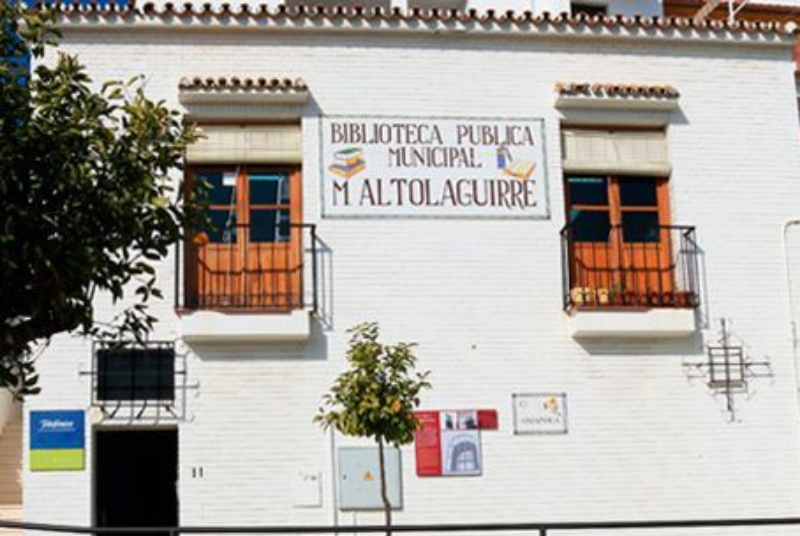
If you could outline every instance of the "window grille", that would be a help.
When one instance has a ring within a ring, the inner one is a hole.
[[[114,341],[96,341],[92,353],[92,367],[89,373],[92,379],[91,406],[100,409],[104,420],[178,420],[185,417],[186,379],[186,357],[176,352],[175,343],[170,341],[150,342],[143,344]]]

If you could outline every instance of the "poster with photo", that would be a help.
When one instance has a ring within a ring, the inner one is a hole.
[[[458,422],[458,412],[454,411],[442,411],[440,414],[440,420],[441,430],[456,430]]]
[[[457,430],[475,430],[479,428],[478,423],[478,412],[475,410],[469,410],[465,411],[458,411],[457,416],[458,420]]]
[[[498,411],[491,409],[469,410],[431,410],[414,412],[421,426],[415,433],[416,474],[423,477],[460,476],[476,476],[482,474],[482,465],[480,437],[481,431],[498,429]]]
[[[477,476],[482,474],[480,435],[479,430],[448,430],[442,432],[442,474],[446,476]]]

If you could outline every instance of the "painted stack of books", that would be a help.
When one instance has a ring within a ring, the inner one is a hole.
[[[528,160],[518,160],[508,164],[504,170],[507,175],[523,180],[529,179],[535,169],[535,162]]]
[[[514,161],[513,157],[508,149],[505,145],[501,145],[497,150],[497,162],[498,168],[508,175],[523,180],[528,180],[535,169],[536,165],[534,161],[526,160],[522,160]]]
[[[364,160],[363,149],[356,147],[344,149],[335,152],[334,157],[337,162],[330,166],[329,170],[333,173],[342,177],[348,179],[365,169],[366,165]]]

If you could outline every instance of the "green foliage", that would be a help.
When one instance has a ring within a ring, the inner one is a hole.
[[[412,412],[420,403],[419,396],[421,391],[430,387],[427,378],[429,372],[419,373],[415,372],[416,359],[413,353],[414,344],[404,343],[386,345],[379,342],[379,326],[374,323],[364,323],[350,330],[352,336],[346,357],[350,367],[337,378],[329,393],[323,397],[323,404],[314,420],[326,428],[333,428],[346,435],[374,438],[379,444],[387,443],[398,446],[412,442],[419,423]]]
[[[53,13],[26,10],[19,5],[0,1],[0,224],[0,387],[9,386],[20,395],[36,393],[33,351],[56,333],[78,330],[91,336],[144,339],[156,320],[148,311],[149,299],[161,297],[152,263],[166,258],[170,246],[182,238],[184,230],[196,214],[193,194],[182,200],[182,188],[173,189],[170,172],[181,166],[186,145],[197,139],[192,129],[183,127],[178,114],[145,97],[142,79],[107,82],[98,92],[77,57],[52,52],[57,36]],[[96,324],[93,299],[98,292],[107,292],[115,303],[125,300],[125,308],[111,323]],[[23,58],[32,57],[37,65],[29,77],[21,68]]]

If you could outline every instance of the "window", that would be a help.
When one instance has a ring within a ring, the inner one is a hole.
[[[612,227],[619,227],[622,231],[622,240],[627,243],[660,242],[659,227],[669,225],[667,180],[650,177],[579,176],[567,176],[566,183],[568,206],[568,221],[572,227],[572,238],[577,242],[608,242],[612,239],[611,232]]]
[[[666,131],[662,129],[618,128],[586,128],[565,126],[562,130],[562,148],[565,189],[566,224],[561,234],[564,257],[565,307],[696,307],[698,302],[697,246],[693,227],[671,225],[668,178],[671,173]]]
[[[574,16],[581,14],[588,16],[603,15],[607,14],[607,5],[584,3],[575,3],[571,3],[570,7],[571,15]]]
[[[98,349],[96,353],[97,375],[96,395],[98,400],[104,402],[137,401],[171,401],[175,399],[175,352],[172,346],[146,348],[112,347]]]
[[[206,221],[193,240],[196,247],[190,249],[186,258],[187,274],[186,285],[191,307],[200,309],[283,310],[301,308],[303,298],[303,258],[301,200],[302,196],[300,166],[244,164],[239,166],[211,165],[189,167],[189,181],[203,182],[207,202],[205,207]]]
[[[185,245],[183,277],[183,308],[209,310],[283,312],[304,307],[304,236],[313,226],[302,224],[302,133],[299,121],[270,124],[200,124],[203,138],[187,147],[186,183],[205,186],[205,220]]]
[[[280,243],[290,241],[292,212],[298,212],[297,199],[300,193],[292,186],[296,170],[288,168],[241,166],[236,168],[216,167],[202,167],[194,170],[194,180],[203,183],[206,197],[205,213],[207,221],[201,231],[210,244],[234,244],[241,240],[250,243]]]
[[[668,190],[667,180],[660,177],[575,174],[566,176],[567,226],[565,230],[569,257],[569,300],[574,304],[585,306],[664,306],[677,304],[674,236],[676,231],[669,225]]]
[[[608,242],[611,223],[609,193],[609,179],[605,177],[589,177],[571,177],[567,179],[568,204],[569,202],[568,220],[573,226],[573,239],[582,242]]]

